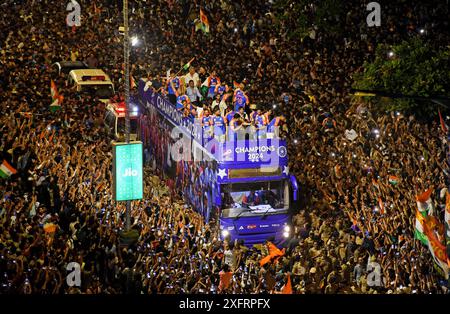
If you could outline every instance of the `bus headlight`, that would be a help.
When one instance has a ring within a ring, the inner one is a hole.
[[[284,225],[284,232],[285,232],[289,233],[290,231],[290,226],[286,225],[285,227]]]
[[[225,238],[229,235],[229,231],[227,230],[223,230],[222,233],[222,237]]]

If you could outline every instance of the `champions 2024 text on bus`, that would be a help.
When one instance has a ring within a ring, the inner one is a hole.
[[[182,113],[163,96],[145,89],[145,81],[141,79],[139,83],[139,101],[146,110],[145,123],[141,123],[141,139],[160,169],[167,175],[174,179],[177,189],[181,190],[183,197],[208,221],[213,218],[218,221],[221,239],[228,237],[232,240],[243,240],[246,246],[263,243],[268,239],[279,245],[287,244],[290,239],[292,230],[290,224],[293,205],[297,200],[298,186],[295,177],[289,173],[286,142],[276,137],[271,139],[263,138],[255,139],[218,141],[206,139],[199,119],[185,118]]]

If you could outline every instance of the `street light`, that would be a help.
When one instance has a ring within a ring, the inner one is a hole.
[[[133,46],[137,46],[139,43],[140,42],[137,36],[133,36],[131,39],[131,45]]]
[[[123,3],[124,34],[124,68],[125,90],[125,102],[126,106],[125,119],[125,123],[126,143],[128,144],[130,141],[130,77],[129,68],[130,46],[129,29],[128,0],[124,0]],[[125,225],[126,231],[130,231],[131,201],[127,199],[126,204],[126,220]]]

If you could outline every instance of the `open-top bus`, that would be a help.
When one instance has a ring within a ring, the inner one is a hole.
[[[298,197],[298,186],[295,177],[289,173],[286,141],[276,137],[271,139],[247,139],[219,142],[215,139],[205,142],[201,126],[198,119],[185,118],[163,95],[144,90],[145,81],[139,80],[139,98],[142,107],[146,108],[146,134],[144,142],[160,169],[175,180],[176,186],[181,192],[186,201],[208,221],[213,218],[219,222],[220,238],[242,239],[245,245],[250,246],[270,240],[279,245],[283,245],[292,236],[291,221],[291,214]]]

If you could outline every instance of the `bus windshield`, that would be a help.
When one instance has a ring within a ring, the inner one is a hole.
[[[114,96],[114,92],[113,87],[111,84],[101,84],[97,85],[82,85],[80,90],[84,93],[91,95],[95,97],[96,96],[101,99],[108,99]]]
[[[279,181],[256,182],[227,184],[221,186],[222,195],[222,217],[226,218],[228,217],[255,216],[263,214],[280,213],[280,211],[286,211],[289,206],[289,190],[287,182],[279,180]]]

